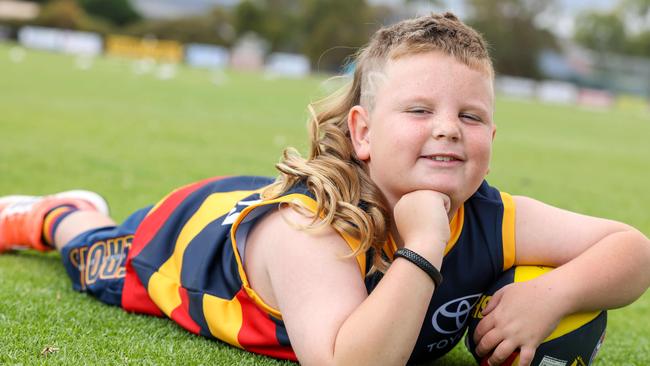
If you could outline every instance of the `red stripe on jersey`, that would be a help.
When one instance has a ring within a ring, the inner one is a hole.
[[[276,358],[293,360],[297,362],[297,358],[291,347],[281,346],[277,340],[276,331],[276,325],[265,312],[260,309],[247,294],[244,289],[241,289],[236,296],[241,305],[242,311],[242,324],[238,336],[238,342],[246,350]]]
[[[175,309],[174,309],[170,315],[171,320],[172,319],[184,328],[193,333],[199,334],[200,330],[200,326],[192,319],[189,313],[189,299],[186,288],[179,287],[179,294],[181,298],[181,304]]]
[[[122,307],[125,311],[152,315],[161,317],[164,315],[155,303],[151,299],[132,266],[127,265],[122,294]]]
[[[139,226],[136,232],[125,264],[126,270],[126,275],[122,295],[122,307],[127,311],[148,314],[158,316],[163,316],[163,314],[157,306],[150,298],[146,289],[137,275],[131,264],[132,258],[136,257],[149,243],[166,221],[180,203],[192,193],[208,183],[225,178],[221,176],[210,178],[191,184],[179,189],[173,193],[157,208],[146,217]]]

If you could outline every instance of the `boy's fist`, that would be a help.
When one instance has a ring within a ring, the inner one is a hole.
[[[401,197],[394,208],[394,218],[397,229],[405,247],[414,251],[424,257],[439,268],[445,246],[449,239],[450,235],[448,212],[450,205],[450,198],[445,194],[429,190],[419,190],[408,193]]]

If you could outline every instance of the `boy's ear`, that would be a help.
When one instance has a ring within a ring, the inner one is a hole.
[[[496,124],[494,124],[492,130],[492,140],[493,142],[496,136],[497,127]],[[488,166],[486,173],[487,176],[490,172],[490,167]]]
[[[370,155],[369,123],[369,115],[366,109],[359,105],[356,105],[348,111],[347,121],[351,139],[356,155],[360,160],[364,161],[369,159]]]

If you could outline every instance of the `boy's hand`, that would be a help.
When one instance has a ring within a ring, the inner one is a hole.
[[[489,356],[488,365],[498,365],[505,361],[515,350],[520,349],[519,365],[528,366],[533,359],[536,349],[555,328],[564,315],[559,304],[551,294],[550,287],[544,285],[542,278],[523,282],[510,284],[497,291],[490,300],[483,312],[484,317],[477,326],[474,336],[476,347],[476,353],[481,357]]]
[[[448,196],[442,193],[428,190],[420,190],[408,193],[401,197],[394,208],[394,218],[397,228],[406,248],[413,250],[427,259],[435,266],[439,268],[442,257],[442,252],[450,236],[448,213],[450,205],[450,200]]]

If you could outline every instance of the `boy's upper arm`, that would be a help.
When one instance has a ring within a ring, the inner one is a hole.
[[[264,238],[265,243],[264,256],[273,294],[283,318],[293,348],[300,362],[306,364],[327,364],[331,359],[337,334],[342,324],[367,296],[365,285],[355,257],[344,257],[352,252],[342,237],[331,228],[327,227],[314,233],[292,227],[285,219],[303,226],[312,221],[286,207],[271,214],[262,221],[256,230],[258,235]]]
[[[610,234],[631,229],[629,226],[615,221],[583,215],[551,206],[530,198],[522,196],[513,196],[515,204],[515,265],[545,265],[555,267],[559,266],[576,257],[598,241]]]

